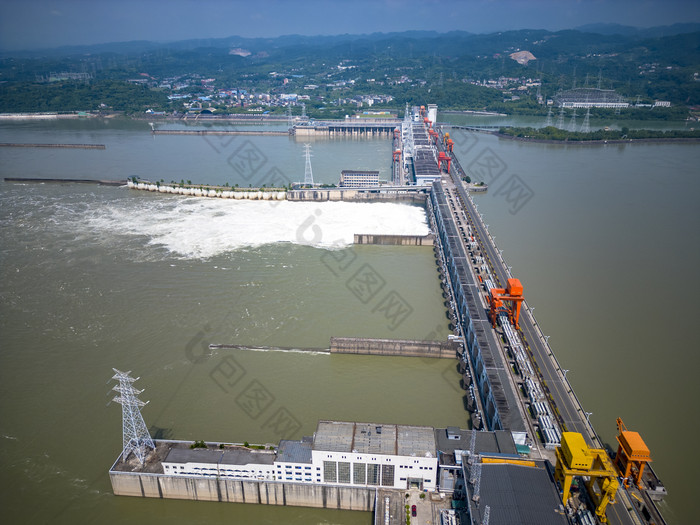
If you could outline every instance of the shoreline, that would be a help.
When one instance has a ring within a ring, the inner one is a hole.
[[[695,143],[700,142],[700,137],[688,137],[684,138],[678,137],[666,137],[631,139],[611,139],[589,140],[578,141],[565,139],[563,140],[532,138],[528,137],[518,137],[498,132],[488,131],[484,131],[484,133],[492,134],[500,138],[517,141],[526,142],[548,144],[579,145],[596,145],[619,144],[642,143]]]

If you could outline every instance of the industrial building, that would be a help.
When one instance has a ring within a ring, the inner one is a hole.
[[[437,489],[438,466],[435,431],[432,427],[332,421],[320,421],[313,437],[305,437],[298,441],[282,439],[277,450],[257,450],[241,446],[227,446],[223,449],[171,447],[162,463],[164,474],[175,476],[193,476],[262,481],[281,481],[366,487],[380,487],[406,490],[411,487],[432,491]]]
[[[342,170],[340,178],[340,186],[349,188],[366,187],[379,186],[379,171],[363,170],[356,171],[354,170]]]
[[[322,482],[366,486],[378,486],[405,490],[411,487],[432,491],[436,490],[437,484],[438,467],[434,431],[431,427],[328,421],[320,421],[313,440],[312,461],[314,468],[322,470]]]
[[[588,108],[592,107],[603,108],[625,108],[629,107],[629,102],[626,102],[623,97],[618,94],[613,90],[606,90],[594,88],[576,88],[557,93],[554,97],[555,104],[560,107],[567,108]]]

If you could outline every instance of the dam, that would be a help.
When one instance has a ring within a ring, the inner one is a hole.
[[[449,311],[454,323],[457,361],[467,392],[472,429],[433,429],[433,442],[422,450],[438,458],[438,465],[426,461],[428,471],[419,476],[395,475],[402,470],[398,437],[393,440],[393,452],[374,463],[343,443],[371,431],[376,439],[370,451],[392,451],[384,437],[394,432],[429,442],[429,430],[422,428],[400,429],[384,423],[320,422],[316,435],[311,437],[311,451],[326,452],[326,459],[291,462],[287,480],[287,465],[259,456],[255,473],[264,479],[244,479],[243,466],[249,452],[241,451],[232,475],[221,469],[227,444],[204,444],[207,450],[223,450],[214,465],[187,472],[187,463],[209,465],[213,463],[180,460],[186,474],[164,471],[168,461],[160,460],[161,472],[129,472],[140,481],[126,483],[117,462],[110,472],[115,493],[141,496],[200,498],[200,481],[202,499],[273,504],[372,509],[381,517],[380,490],[403,493],[415,488],[443,496],[451,503],[462,500],[461,523],[482,523],[488,515],[493,523],[510,523],[493,487],[486,482],[513,479],[518,490],[530,489],[528,502],[519,501],[519,506],[534,505],[533,512],[543,512],[541,523],[664,523],[652,500],[654,489],[645,481],[644,489],[617,486],[618,470],[614,470],[606,453],[595,452],[604,448],[575,395],[524,298],[522,285],[511,273],[476,210],[461,177],[464,172],[440,130],[436,130],[431,119],[416,111],[402,126],[402,159],[414,183],[419,176],[425,185],[426,206],[445,289],[449,290]],[[384,342],[336,340],[335,347],[349,352],[382,355]],[[570,499],[565,484],[576,476],[591,478],[590,501],[581,495]],[[442,456],[446,448],[439,443],[444,433],[445,439],[463,442],[452,452],[452,462]],[[573,458],[592,457],[589,470],[573,468]],[[304,489],[303,497],[287,486],[307,482],[320,488]],[[397,351],[423,358],[417,346],[404,345]],[[495,439],[493,458],[482,440]],[[176,475],[178,489],[163,488]],[[164,481],[144,481],[144,474],[151,474]],[[535,486],[543,490],[539,497],[532,495]],[[281,444],[272,446],[277,453],[287,445]],[[295,449],[306,450],[303,438]],[[132,488],[149,484],[149,490]],[[386,523],[404,523],[397,518]],[[559,510],[546,514],[544,508]]]

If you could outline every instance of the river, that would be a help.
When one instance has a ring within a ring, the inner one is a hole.
[[[305,204],[201,200],[98,186],[0,183],[1,272],[0,365],[0,491],[5,516],[12,522],[259,523],[367,524],[368,513],[120,498],[112,496],[107,471],[121,449],[120,407],[110,401],[111,367],[133,371],[148,403],[142,412],[154,435],[177,439],[267,442],[313,434],[318,418],[442,426],[467,424],[457,373],[450,361],[332,355],[302,350],[327,347],[330,336],[444,338],[449,333],[432,250],[420,247],[350,246],[352,233],[425,233],[427,226],[421,208],[380,204]],[[614,443],[616,416],[643,434],[670,495],[663,508],[671,523],[691,522],[692,489],[698,487],[683,450],[700,431],[692,407],[700,392],[693,378],[698,363],[691,326],[697,314],[698,221],[696,168],[700,155],[696,145],[557,146],[500,141],[492,136],[464,134],[456,144],[462,163],[493,179],[488,193],[477,197],[478,206],[515,274],[522,280],[536,316],[603,439]],[[253,186],[280,180],[304,180],[304,142],[287,137],[151,136],[148,122],[92,118],[84,121],[0,122],[0,142],[101,143],[106,150],[0,148],[1,176],[120,179],[134,175],[156,180]],[[336,184],[342,169],[377,169],[384,180],[390,176],[391,142],[385,139],[312,140],[314,180]],[[251,384],[262,385],[273,400],[264,413],[249,415],[236,401]],[[411,310],[405,319],[387,319],[379,305],[388,293],[399,294]],[[371,297],[357,293],[354,278],[368,268],[385,284]],[[281,410],[295,421],[282,437],[266,421]],[[232,362],[246,373],[233,387],[222,379]],[[515,180],[524,186],[517,201],[500,186]],[[499,176],[478,166],[487,156],[497,159]],[[244,350],[208,350],[208,343],[241,344]]]

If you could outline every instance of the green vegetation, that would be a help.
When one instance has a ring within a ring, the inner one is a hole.
[[[700,139],[700,129],[691,131],[679,130],[670,130],[666,131],[641,129],[637,130],[630,130],[626,127],[619,130],[599,130],[586,133],[567,131],[551,126],[543,128],[535,128],[527,127],[523,128],[509,127],[500,128],[499,134],[521,138],[541,140],[562,141],[598,141],[654,139]]]
[[[672,108],[625,109],[619,118],[684,119],[689,107],[700,105],[700,83],[695,76],[700,69],[700,32],[663,36],[651,32],[628,35],[605,35],[575,31],[520,30],[478,35],[457,31],[441,34],[431,32],[303,37],[289,36],[272,39],[226,38],[164,44],[140,42],[0,55],[0,112],[61,111],[109,111],[139,113],[149,109],[158,112],[184,111],[197,100],[191,110],[246,115],[253,119],[262,114],[284,115],[287,107],[280,95],[298,94],[305,102],[307,115],[313,118],[343,118],[369,106],[364,96],[375,95],[371,110],[383,109],[401,115],[406,104],[434,102],[444,109],[490,110],[509,114],[544,115],[548,108],[537,101],[537,94],[547,100],[560,90],[585,86],[613,89],[633,103],[651,104],[656,100],[670,100]],[[528,50],[537,58],[523,65],[508,56],[518,50]],[[251,52],[245,58],[228,52],[238,46]],[[608,115],[607,110],[592,110],[592,117]]]
[[[202,448],[207,448],[207,446],[203,440],[199,440],[201,441],[196,441],[191,445],[190,446],[191,449]]]
[[[129,113],[142,112],[152,107],[161,108],[167,107],[168,99],[165,93],[140,85],[134,85],[121,81],[101,80],[90,84],[72,81],[45,84],[32,82],[8,83],[0,86],[0,112],[62,112],[85,111],[117,111]]]

